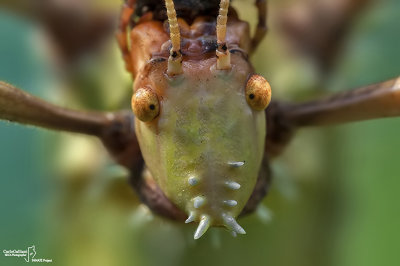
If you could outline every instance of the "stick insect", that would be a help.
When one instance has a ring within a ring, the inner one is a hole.
[[[240,216],[253,212],[267,193],[271,179],[269,161],[280,154],[298,129],[302,127],[332,125],[356,121],[400,115],[400,79],[398,78],[318,100],[302,103],[270,102],[271,88],[267,80],[256,74],[248,58],[255,50],[266,33],[267,4],[265,0],[257,0],[258,16],[257,28],[254,36],[250,36],[248,24],[240,19],[228,0],[214,1],[139,1],[129,0],[123,5],[117,37],[126,66],[134,79],[132,105],[133,111],[109,112],[85,112],[66,109],[45,102],[5,82],[0,82],[0,119],[52,129],[86,134],[98,137],[117,162],[130,170],[131,184],[141,199],[154,213],[174,220],[199,223],[193,238],[200,238],[210,226],[222,226],[228,228],[234,235],[246,233],[236,220]]]

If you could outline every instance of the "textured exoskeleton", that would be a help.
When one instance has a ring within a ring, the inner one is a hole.
[[[227,20],[229,2],[224,0],[220,3],[218,16],[199,16],[194,20],[189,17],[177,19],[172,1],[166,1],[168,23],[164,22],[159,6],[147,13],[143,13],[129,34],[131,46],[128,50],[123,27],[119,37],[124,52],[127,66],[135,78],[132,105],[136,117],[135,122],[136,133],[145,162],[150,173],[169,200],[188,215],[187,222],[200,222],[195,238],[200,237],[210,225],[217,226],[225,226],[236,233],[246,233],[235,220],[247,203],[254,189],[261,166],[263,156],[266,131],[266,122],[264,110],[270,101],[271,93],[269,84],[263,77],[255,75],[247,56],[252,46],[248,23],[239,20],[232,8],[228,23]],[[197,11],[202,13],[218,11],[218,3],[211,1]],[[178,14],[186,7],[185,3],[179,3]],[[133,15],[132,2],[127,11]]]

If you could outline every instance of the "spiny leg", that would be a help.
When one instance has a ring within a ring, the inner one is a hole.
[[[168,61],[168,66],[167,75],[172,76],[177,75],[182,73],[182,56],[180,46],[180,42],[181,42],[179,25],[177,21],[177,17],[173,1],[171,0],[165,0],[169,25],[171,43],[172,45],[170,52],[170,55]]]
[[[258,21],[255,34],[254,35],[252,39],[251,48],[251,54],[255,51],[259,44],[265,36],[267,32],[267,27],[266,23],[267,15],[267,0],[256,0],[255,4],[257,8],[258,12]]]
[[[230,59],[230,53],[226,44],[226,35],[227,19],[228,19],[227,15],[229,7],[229,0],[221,0],[220,5],[219,14],[217,18],[216,34],[217,36],[217,48],[216,52],[217,60],[217,69],[224,70],[229,69],[231,68]]]
[[[121,12],[120,17],[119,23],[116,35],[117,41],[122,53],[123,59],[125,62],[125,66],[127,70],[131,73],[132,73],[133,69],[133,65],[132,59],[130,53],[130,49],[128,39],[128,35],[129,25],[131,21],[131,17],[134,13],[135,9],[134,8],[136,4],[136,0],[127,0],[123,5]]]

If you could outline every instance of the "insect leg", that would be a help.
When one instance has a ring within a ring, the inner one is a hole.
[[[123,5],[120,16],[120,19],[117,32],[116,35],[117,41],[122,52],[122,55],[125,62],[125,66],[127,70],[128,70],[131,74],[133,69],[132,66],[132,59],[130,55],[130,49],[128,39],[128,35],[127,31],[129,28],[129,24],[131,20],[131,16],[133,15],[135,8],[134,10],[135,3],[136,5],[136,0],[127,0]]]
[[[256,0],[255,4],[257,8],[258,12],[258,23],[257,25],[255,34],[252,39],[252,43],[251,52],[254,52],[257,47],[267,33],[267,27],[266,23],[267,15],[267,0]]]
[[[281,110],[283,119],[296,127],[305,126],[316,126],[331,125],[364,120],[388,117],[400,116],[400,77],[394,79],[346,92],[344,92],[326,99],[313,101],[299,104],[288,105]]]
[[[48,103],[8,84],[0,81],[0,119],[26,124],[34,125],[46,128],[81,133],[91,135],[97,135],[102,129],[107,120],[106,114],[80,112],[62,108]]]
[[[91,112],[79,111],[63,108],[46,102],[23,91],[9,84],[0,81],[0,120],[6,120],[28,125],[33,125],[49,129],[78,133],[95,136],[102,140],[107,149],[116,160],[119,163],[131,169],[136,159],[141,158],[140,151],[134,130],[133,116],[130,111],[124,112]]]

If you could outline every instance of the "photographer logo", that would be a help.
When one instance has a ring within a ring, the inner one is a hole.
[[[18,249],[17,251],[16,249],[10,250],[5,250],[4,248],[3,252],[4,256],[9,257],[22,257],[24,258],[26,262],[45,262],[47,263],[52,262],[52,259],[36,258],[36,250],[35,245],[31,245],[33,246],[29,246],[26,250],[22,250]]]

